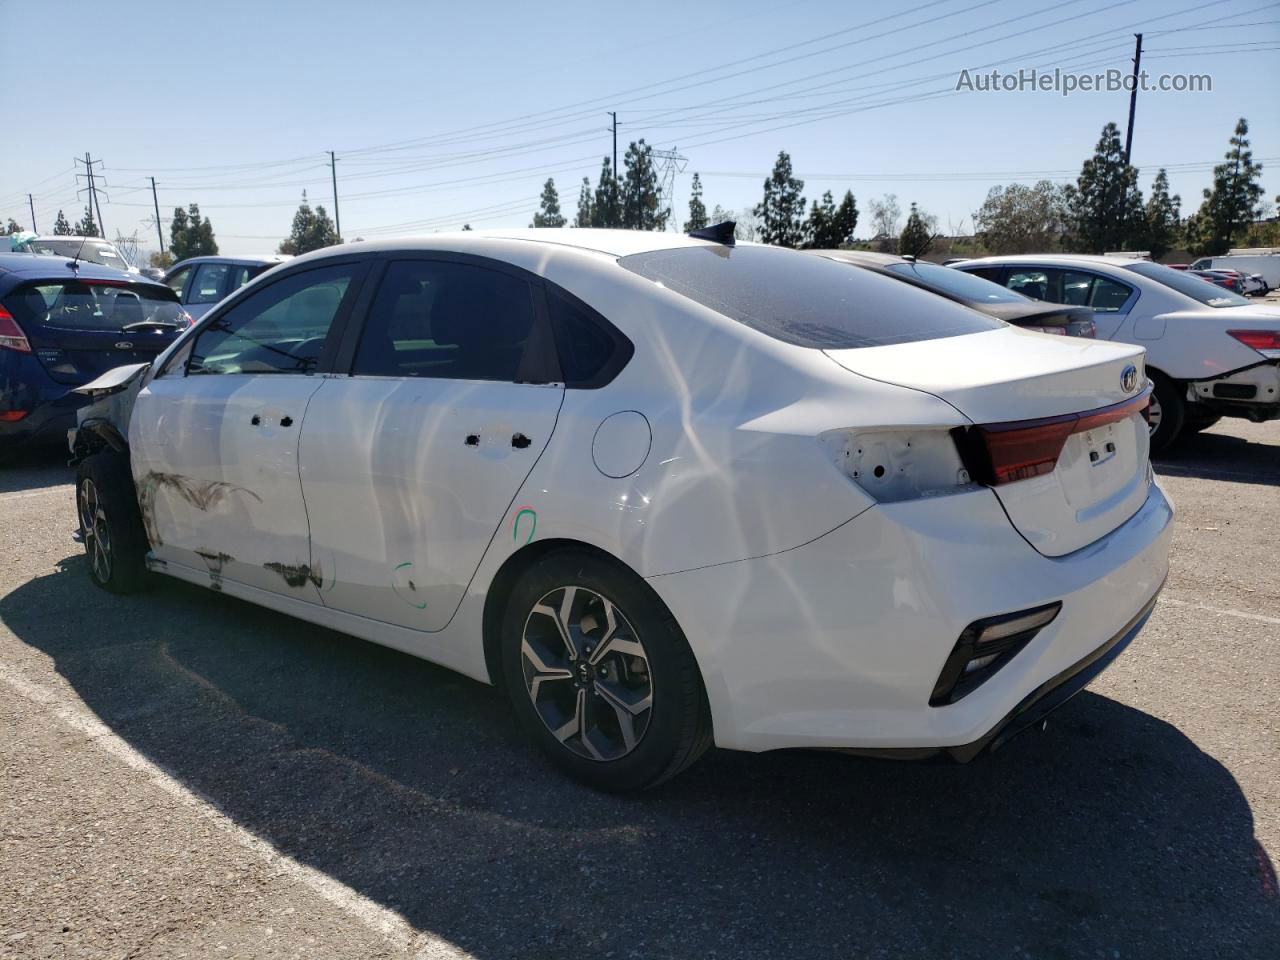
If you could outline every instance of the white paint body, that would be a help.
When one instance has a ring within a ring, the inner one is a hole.
[[[1213,381],[1259,383],[1255,399],[1234,401],[1239,409],[1222,412],[1227,416],[1248,416],[1250,407],[1273,408],[1280,403],[1280,357],[1264,355],[1227,334],[1228,330],[1280,330],[1280,307],[1261,303],[1221,307],[1209,307],[1159,282],[1125,268],[1126,261],[1115,257],[1075,255],[1026,255],[982,258],[957,264],[955,268],[968,271],[994,266],[1056,268],[1100,275],[1132,287],[1136,293],[1118,313],[1094,313],[1098,336],[1114,342],[1139,344],[1146,350],[1148,367],[1186,385],[1189,402],[1210,397]],[[1255,370],[1242,380],[1235,379],[1238,372],[1251,368]]]
[[[199,510],[174,492],[155,503],[155,568],[198,584],[213,582],[203,552],[230,554],[215,584],[227,593],[435,661],[488,683],[482,636],[486,596],[503,565],[547,540],[586,544],[612,556],[648,582],[682,625],[704,676],[718,745],[752,751],[788,747],[920,747],[965,744],[985,734],[1031,690],[1111,639],[1157,592],[1167,571],[1172,509],[1152,478],[1140,416],[1116,424],[1117,458],[1094,470],[1071,443],[1053,473],[993,489],[956,480],[958,459],[945,437],[955,426],[1084,412],[1126,400],[1121,371],[1143,362],[1140,347],[1046,336],[1013,328],[899,345],[824,352],[777,341],[618,266],[625,254],[706,243],[662,234],[549,230],[500,236],[470,233],[360,245],[362,255],[402,250],[463,252],[503,261],[561,286],[609,319],[635,346],[628,364],[603,388],[341,375],[161,377],[144,384],[128,429],[136,481],[158,471],[236,485]],[[973,620],[1055,601],[1063,611],[1006,669],[954,706],[928,707],[929,691],[960,632]],[[831,453],[867,436],[905,478],[873,497]],[[246,442],[240,423],[291,412],[294,427]],[[305,560],[313,577],[295,588],[262,566]],[[942,475],[948,488],[922,497],[904,494],[921,474]],[[294,260],[288,270],[332,256],[323,252]],[[532,441],[522,450],[509,443],[517,431]]]

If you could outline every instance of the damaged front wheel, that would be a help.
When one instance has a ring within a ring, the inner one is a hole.
[[[146,578],[145,558],[147,543],[126,455],[113,452],[101,452],[84,459],[77,468],[76,498],[81,540],[85,548],[90,576],[98,586],[115,593],[131,593],[143,588]]]

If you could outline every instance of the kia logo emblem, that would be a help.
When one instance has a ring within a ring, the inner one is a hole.
[[[121,350],[131,350],[134,348],[134,344],[130,341],[119,341],[114,344],[114,348]]]
[[[1125,367],[1121,375],[1121,382],[1122,390],[1126,392],[1132,392],[1137,386],[1137,367],[1131,364]]]

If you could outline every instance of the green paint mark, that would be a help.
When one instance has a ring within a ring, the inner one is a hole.
[[[536,512],[532,508],[526,507],[522,507],[517,512],[513,521],[513,541],[519,541],[519,531],[521,518],[527,514],[531,521],[528,534],[525,541],[526,545],[531,542],[536,532],[537,517]]]
[[[419,610],[427,608],[427,600],[417,601],[417,587],[410,575],[414,564],[410,562],[403,562],[392,569],[396,579],[393,583],[393,590],[399,598],[409,605]]]

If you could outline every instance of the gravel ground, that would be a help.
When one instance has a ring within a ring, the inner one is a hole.
[[[1158,469],[1180,510],[1170,583],[1146,630],[1119,661],[1039,731],[970,766],[903,764],[797,751],[753,756],[715,750],[679,780],[639,798],[604,797],[560,779],[534,755],[495,692],[426,663],[174,581],[125,599],[93,589],[69,533],[74,522],[70,472],[55,457],[0,474],[0,958],[177,957],[777,958],[782,957],[1274,957],[1280,940],[1280,902],[1274,865],[1280,832],[1280,425],[1227,421],[1187,443]]]

